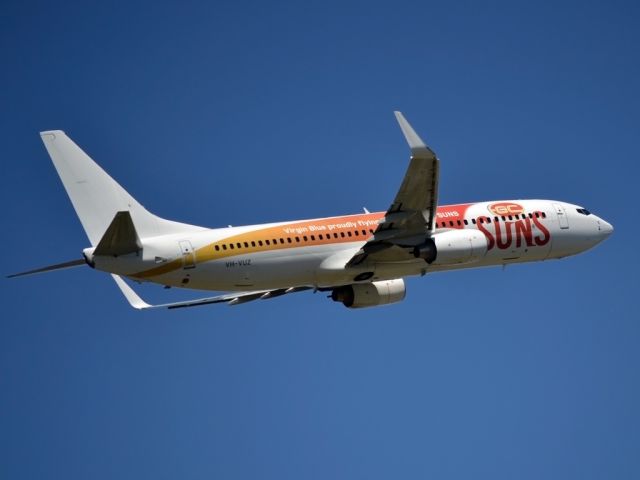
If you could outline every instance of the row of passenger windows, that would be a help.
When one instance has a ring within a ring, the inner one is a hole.
[[[213,246],[216,251],[231,249],[230,250],[246,248],[250,248],[282,244],[287,244],[321,241],[333,239],[355,237],[366,237],[373,234],[374,229],[346,231],[323,234],[296,236],[295,237],[277,238],[246,242],[240,242],[217,245]]]
[[[461,220],[453,220],[438,222],[436,222],[436,228],[445,228],[448,226],[452,227],[458,225],[456,226],[468,225],[469,223],[467,219]],[[493,217],[493,221],[496,222],[510,220],[524,219],[527,218],[527,214],[519,214],[504,216],[497,216]],[[536,217],[537,218],[546,218],[546,214],[543,212],[535,212],[533,213],[529,213],[528,216],[530,218]],[[491,217],[481,217],[477,223],[491,223],[492,221]],[[477,224],[476,219],[471,219],[472,224]]]
[[[306,236],[285,237],[245,242],[218,244],[214,246],[215,251],[221,251],[276,245],[321,241],[341,238],[358,237],[366,237],[374,233],[374,229],[346,231]],[[445,228],[448,226],[460,226],[469,224],[468,219],[463,220],[436,222],[436,228]],[[528,216],[524,214],[519,215],[498,216],[494,217],[494,222],[517,219],[524,219]],[[528,213],[529,218],[538,217],[546,218],[546,214],[543,212]],[[480,218],[479,223],[491,223],[491,217]],[[472,219],[471,222],[476,225],[476,219]]]

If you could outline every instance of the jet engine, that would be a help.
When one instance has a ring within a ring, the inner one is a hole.
[[[452,230],[435,234],[429,238],[422,244],[415,247],[413,253],[416,258],[423,258],[427,263],[437,265],[446,265],[472,263],[480,260],[487,254],[487,240],[484,234],[476,230],[467,229],[463,230]]]
[[[376,306],[394,303],[401,301],[405,298],[406,292],[405,283],[401,278],[391,280],[349,285],[336,288],[332,291],[331,298],[337,302],[342,302],[347,308],[360,308]]]

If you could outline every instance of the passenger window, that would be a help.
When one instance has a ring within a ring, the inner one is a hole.
[[[234,249],[234,244],[230,243],[232,244],[229,244],[230,249]]]
[[[319,234],[319,240],[323,240],[323,235],[321,234]]]
[[[344,232],[340,232],[340,235],[343,239],[345,237],[345,233]]]
[[[300,239],[297,235],[295,238],[296,242],[298,242],[299,244],[300,240]]]
[[[227,245],[225,244],[223,244],[222,247],[223,250],[227,250]]]
[[[464,225],[468,225],[468,220],[466,219],[464,219]]]
[[[366,236],[366,231],[364,228],[362,231],[362,235],[365,236]]]
[[[336,233],[333,234],[333,235],[336,240],[338,238],[338,234]]]
[[[303,239],[306,243],[308,241],[308,237],[307,236],[303,236]]]
[[[357,230],[354,231],[355,236],[359,236],[359,231]]]
[[[292,241],[291,237],[287,237],[287,241],[288,243],[292,243]]]
[[[263,246],[263,244],[262,240],[259,240],[258,243],[259,246]]]
[[[241,249],[242,247],[242,245],[239,241],[236,245],[238,249]]]
[[[546,213],[544,212],[541,213],[542,217],[542,218],[546,218]]]
[[[472,219],[472,222],[475,226],[476,222],[476,219]]]
[[[352,235],[351,231],[348,231],[347,233],[348,237],[351,237]]]
[[[285,243],[284,238],[280,238],[280,243],[283,244]]]
[[[454,225],[453,221],[449,221],[449,225],[452,227]]]
[[[459,220],[457,220],[457,225],[460,226],[461,226],[461,221]]]
[[[219,245],[215,245],[215,247],[214,247],[216,251],[219,251],[220,249]]]
[[[246,248],[250,247],[249,246],[248,242],[244,242],[244,247]]]
[[[315,236],[313,235],[311,235],[311,241],[315,241]]]
[[[255,241],[251,241],[251,246],[253,247],[257,246],[256,245]]]

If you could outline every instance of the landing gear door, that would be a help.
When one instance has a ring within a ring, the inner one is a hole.
[[[558,219],[559,225],[561,229],[568,229],[569,227],[568,218],[566,212],[564,208],[561,204],[555,203],[553,203],[553,206],[556,212]]]
[[[195,253],[190,241],[180,241],[179,243],[181,252],[183,259],[183,267],[186,271],[186,269],[192,269],[196,267],[195,260]]]

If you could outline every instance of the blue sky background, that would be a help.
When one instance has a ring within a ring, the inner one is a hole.
[[[131,309],[108,276],[85,268],[2,282],[0,326],[0,478],[372,479],[405,478],[570,479],[640,479],[640,330],[638,314],[638,142],[640,119],[640,9],[637,2],[160,2],[8,2],[0,6],[1,197],[4,208],[1,263],[4,274],[76,258],[88,242],[36,132],[62,128],[148,208],[165,217],[213,227],[315,217],[386,208],[396,192],[408,160],[408,150],[391,112],[400,108],[442,160],[440,200],[444,203],[510,198],[550,198],[580,203],[611,222],[617,230],[608,241],[582,256],[545,263],[434,275],[410,280],[403,304],[353,312],[318,295],[304,294],[236,307],[216,306],[176,311],[137,312]],[[153,302],[187,298],[186,293],[145,286],[139,292]]]

